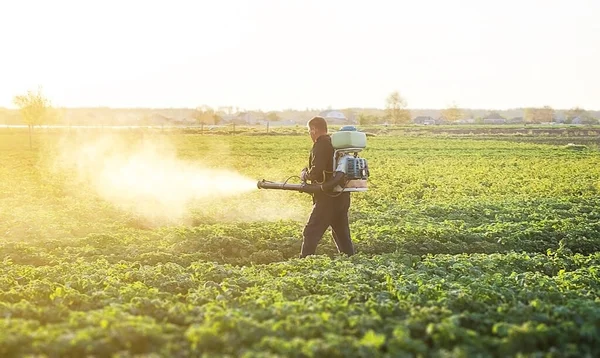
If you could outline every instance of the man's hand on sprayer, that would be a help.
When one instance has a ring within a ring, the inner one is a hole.
[[[305,168],[303,168],[300,174],[300,177],[301,181],[305,182],[307,179],[308,170],[305,166]]]

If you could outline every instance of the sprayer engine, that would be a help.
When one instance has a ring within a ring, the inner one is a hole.
[[[273,189],[298,191],[308,193],[328,192],[333,194],[344,192],[360,192],[367,191],[367,181],[369,177],[369,168],[366,159],[359,157],[359,153],[366,148],[366,133],[355,131],[340,131],[332,134],[331,137],[334,150],[332,177],[326,182],[319,184],[310,184],[303,182],[300,184],[290,184],[286,181],[282,183],[267,181],[263,179],[257,183],[258,188],[263,189]]]
[[[339,159],[338,164],[336,171],[345,173],[345,179],[350,180],[367,180],[369,175],[368,169],[367,160],[363,158],[356,157],[349,155],[345,155]]]

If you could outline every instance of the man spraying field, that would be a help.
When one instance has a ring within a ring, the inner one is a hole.
[[[300,257],[304,257],[314,254],[317,246],[327,228],[331,226],[333,238],[339,252],[349,255],[354,255],[354,250],[350,235],[348,212],[350,205],[350,192],[342,192],[335,195],[323,191],[312,193],[313,209],[303,231],[303,242]],[[307,125],[311,139],[314,143],[309,156],[308,167],[303,169],[301,176],[302,181],[309,181],[313,184],[323,183],[332,179],[333,172],[331,170],[334,164],[334,149],[328,131],[326,119],[317,116],[308,121]]]
[[[339,131],[329,135],[326,119],[317,116],[309,120],[307,125],[313,145],[307,165],[300,174],[301,184],[294,184],[288,183],[289,179],[282,183],[261,180],[256,185],[261,189],[270,189],[298,191],[311,194],[313,205],[312,211],[303,231],[303,242],[300,257],[305,257],[314,254],[317,246],[326,230],[331,226],[333,238],[339,252],[348,255],[354,255],[354,249],[350,234],[348,215],[350,204],[350,193],[367,191],[367,182],[369,175],[369,170],[366,159],[359,157],[359,153],[366,148],[366,134],[355,130],[351,131]]]

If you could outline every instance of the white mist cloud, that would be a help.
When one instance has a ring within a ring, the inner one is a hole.
[[[190,162],[177,158],[175,149],[168,142],[153,140],[147,140],[137,143],[131,143],[117,136],[104,136],[91,140],[63,143],[59,157],[61,166],[76,170],[79,182],[91,185],[102,198],[112,203],[120,208],[145,217],[151,220],[164,221],[179,220],[189,213],[191,203],[198,200],[217,206],[220,200],[256,190],[256,180],[244,176],[229,170],[204,167],[202,161]]]

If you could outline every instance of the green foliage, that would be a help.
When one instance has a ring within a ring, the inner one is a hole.
[[[53,159],[60,136],[44,132],[36,138],[40,151],[23,151],[23,134],[0,133],[0,174],[0,356],[257,356],[398,357],[407,356],[600,356],[600,305],[600,204],[598,184],[600,153],[592,147],[579,151],[552,145],[493,140],[396,136],[371,136],[365,153],[371,168],[370,191],[352,196],[351,229],[358,255],[339,258],[327,233],[315,257],[297,259],[301,243],[301,231],[310,207],[310,197],[300,193],[259,191],[212,204],[198,203],[184,222],[162,226],[105,203],[90,187],[72,181],[76,173],[56,171]],[[175,136],[167,137],[175,144],[179,157],[200,162],[207,167],[231,168],[251,177],[282,180],[304,166],[310,143],[305,136]],[[300,217],[283,220],[263,219],[270,205],[279,211],[295,204],[305,208]],[[151,134],[128,133],[131,142],[153,139]]]
[[[557,355],[597,355],[600,342],[597,324],[600,314],[595,298],[600,294],[600,255],[543,254],[441,255],[420,258],[398,253],[371,257],[363,255],[341,259],[320,257],[254,266],[229,266],[199,260],[186,265],[167,263],[143,264],[134,259],[111,263],[103,259],[65,258],[49,266],[19,265],[5,259],[1,264],[0,302],[1,352],[3,356],[48,353],[56,355],[104,355],[127,351],[132,354],[159,352],[164,355],[190,355],[198,351],[218,355],[267,354],[313,356],[362,356],[435,355],[450,353],[495,355],[537,354],[551,352]]]

